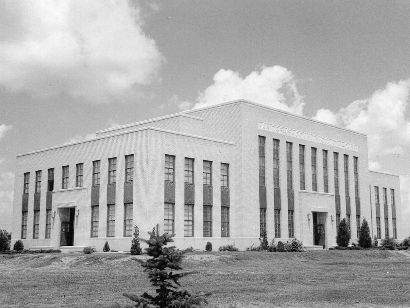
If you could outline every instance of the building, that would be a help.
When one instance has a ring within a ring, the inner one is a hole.
[[[303,241],[306,246],[334,246],[338,223],[345,217],[349,222],[353,240],[357,238],[359,224],[364,218],[369,222],[372,235],[382,238],[400,236],[395,217],[400,217],[400,190],[398,176],[368,171],[368,152],[366,135],[243,100],[239,100],[179,113],[99,131],[94,139],[31,152],[17,156],[17,164],[13,221],[13,240],[23,239],[25,247],[93,246],[101,250],[106,240],[115,250],[129,250],[134,225],[139,225],[141,237],[158,224],[161,230],[175,234],[175,243],[179,248],[188,247],[203,249],[208,241],[216,248],[222,245],[233,244],[241,250],[258,243],[260,235],[266,231],[268,239],[285,240],[295,237]]]

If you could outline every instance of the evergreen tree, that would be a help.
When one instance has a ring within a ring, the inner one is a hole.
[[[152,232],[149,232],[150,238],[149,240],[140,239],[149,245],[145,250],[151,258],[145,261],[141,260],[137,260],[141,264],[148,276],[151,283],[155,289],[156,295],[151,295],[146,292],[140,296],[132,294],[123,294],[136,303],[135,307],[199,307],[207,302],[203,294],[199,295],[191,295],[188,291],[179,289],[180,285],[178,280],[182,277],[193,273],[191,272],[182,272],[181,264],[183,256],[183,252],[173,247],[165,247],[168,243],[173,242],[172,236],[166,233],[159,235],[158,229],[154,228]]]
[[[370,248],[372,243],[369,226],[367,221],[364,218],[360,228],[359,237],[359,246],[365,248]]]
[[[336,242],[337,240],[337,245],[341,247],[347,247],[351,238],[350,229],[344,217],[339,224],[339,226],[337,232],[337,237]]]
[[[110,247],[108,243],[108,241],[106,241],[104,247],[103,248],[103,252],[109,252],[110,251]]]
[[[0,228],[0,251],[6,251],[10,250],[10,244],[9,235],[7,231],[5,230],[1,230]]]
[[[14,250],[18,252],[20,252],[24,250],[24,245],[22,241],[20,240],[19,240],[15,242],[13,249]]]
[[[130,248],[131,255],[140,255],[142,254],[142,250],[140,246],[139,231],[139,230],[138,226],[135,226],[134,229],[133,237],[131,245],[131,250]]]

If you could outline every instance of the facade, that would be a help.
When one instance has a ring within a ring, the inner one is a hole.
[[[13,240],[22,239],[26,248],[40,247],[91,246],[101,250],[106,240],[116,250],[129,250],[134,226],[138,224],[142,238],[156,225],[163,231],[175,234],[175,246],[203,249],[208,241],[215,247],[232,243],[241,250],[259,243],[259,237],[266,232],[268,239],[285,240],[296,237],[307,246],[335,246],[336,227],[342,218],[349,220],[353,240],[357,238],[357,226],[365,217],[369,222],[372,234],[380,237],[399,237],[396,219],[400,218],[400,190],[398,176],[368,171],[367,139],[365,135],[243,100],[239,100],[99,131],[94,139],[18,155],[13,210]]]

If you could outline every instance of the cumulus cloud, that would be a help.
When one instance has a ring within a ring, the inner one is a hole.
[[[1,124],[0,125],[0,139],[2,139],[5,135],[12,127],[11,125]]]
[[[64,0],[60,1],[44,0],[26,0],[22,1],[9,1],[2,5],[0,12],[0,84],[10,91],[21,91],[40,96],[66,95],[75,98],[97,103],[119,100],[142,95],[141,87],[155,81],[163,59],[154,40],[146,35],[142,29],[143,21],[141,10],[137,4],[124,0],[112,1],[87,0]]]
[[[270,67],[264,67],[251,73],[245,77],[241,77],[239,73],[231,70],[223,69],[219,70],[213,77],[213,83],[202,92],[199,93],[195,103],[191,104],[194,108],[198,108],[217,104],[225,101],[229,101],[239,99],[244,99],[253,101],[265,105],[298,114],[302,114],[304,105],[303,99],[298,92],[295,79],[293,73],[287,69],[281,66],[272,66]],[[181,109],[186,109],[190,107],[189,102],[183,101],[178,104]]]

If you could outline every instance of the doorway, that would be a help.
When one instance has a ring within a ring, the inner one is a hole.
[[[313,212],[313,243],[314,245],[325,246],[326,240],[325,228],[326,224],[326,213],[322,212]]]
[[[74,224],[75,212],[75,208],[62,208],[64,209],[60,209],[61,225],[60,247],[61,246],[73,246],[74,242]]]

